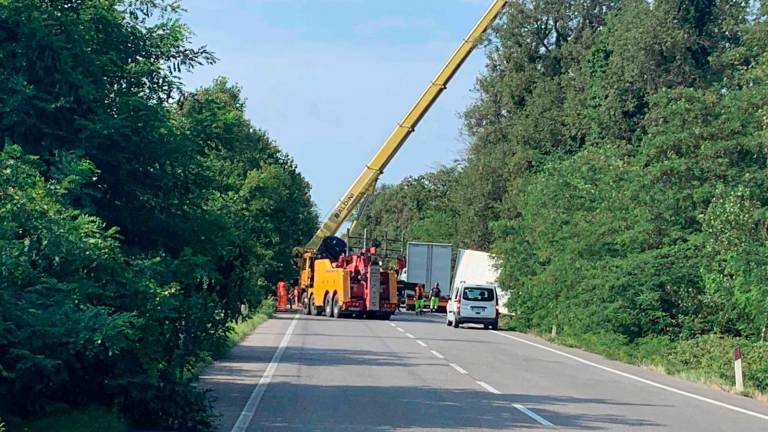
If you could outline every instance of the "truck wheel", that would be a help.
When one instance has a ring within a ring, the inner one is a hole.
[[[459,328],[460,324],[458,318],[454,318],[454,320],[452,324],[454,328]]]
[[[342,311],[341,306],[342,305],[338,303],[338,297],[335,293],[332,300],[332,307],[333,311],[332,311],[334,319],[335,318],[341,318]]]
[[[305,315],[310,315],[311,313],[309,305],[309,301],[307,297],[307,293],[303,293],[301,298],[302,308],[302,313]]]
[[[498,328],[498,321],[495,321],[490,324],[490,329],[495,330],[499,329]]]
[[[331,301],[332,301],[332,297],[330,294],[326,296],[326,299],[324,305],[324,312],[327,317],[333,317],[333,307]]]
[[[310,315],[317,316],[318,316],[322,313],[322,309],[317,307],[315,303],[314,295],[310,295],[309,300],[309,305]]]

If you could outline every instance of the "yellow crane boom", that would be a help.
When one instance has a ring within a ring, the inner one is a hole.
[[[506,4],[508,0],[494,0],[492,4],[462,42],[404,117],[398,124],[336,205],[319,229],[305,247],[307,249],[316,249],[324,237],[335,235],[352,211],[376,182],[386,167],[445,88],[451,79],[475,47],[482,35],[490,26]]]

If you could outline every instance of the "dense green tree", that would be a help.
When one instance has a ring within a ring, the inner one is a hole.
[[[364,210],[357,218],[358,222],[352,236],[360,236],[366,228],[370,238],[382,240],[384,236],[397,241],[402,238],[406,240],[441,242],[453,242],[455,235],[455,199],[453,193],[459,170],[455,167],[445,167],[417,177],[408,177],[396,186],[382,185],[372,195]]]
[[[119,408],[133,425],[178,430],[208,429],[211,418],[206,396],[192,385],[192,370],[225,343],[232,324],[258,305],[279,277],[292,277],[291,249],[307,240],[317,223],[306,180],[299,174],[293,161],[246,119],[240,90],[220,78],[212,86],[188,93],[181,90],[180,72],[215,59],[206,49],[189,47],[190,30],[179,21],[180,2],[173,0],[78,1],[10,0],[0,2],[0,137],[7,143],[0,159],[0,245],[2,249],[0,296],[0,416],[36,416],[56,406],[102,405]]]
[[[626,342],[661,335],[682,340],[711,332],[755,339],[765,334],[766,322],[766,189],[767,70],[768,31],[765,5],[739,1],[629,1],[619,2],[513,2],[488,40],[488,63],[477,85],[478,97],[464,115],[470,143],[448,190],[450,206],[417,208],[405,218],[389,206],[377,207],[370,221],[399,220],[405,229],[447,234],[452,244],[494,251],[502,258],[501,287],[511,293],[510,306],[517,326],[548,331],[553,324],[566,334],[602,333]],[[386,188],[380,199],[393,203],[405,196],[404,183]]]

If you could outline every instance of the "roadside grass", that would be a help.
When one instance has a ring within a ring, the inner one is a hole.
[[[274,297],[269,297],[260,304],[259,308],[245,319],[230,324],[230,331],[227,339],[221,343],[211,348],[209,353],[201,358],[199,362],[187,373],[190,378],[197,378],[214,361],[225,357],[234,346],[241,342],[260,325],[273,315],[276,307],[276,303]]]
[[[732,393],[739,394],[735,389],[733,363],[733,348],[740,346],[743,354],[743,363],[745,391],[740,395],[768,402],[768,342],[755,342],[740,338],[718,335],[707,335],[688,340],[675,341],[665,336],[653,336],[630,341],[620,335],[612,333],[589,333],[576,335],[560,334],[553,337],[550,333],[529,330],[528,333],[557,344],[580,349],[600,355],[607,358],[642,367]],[[521,331],[510,318],[501,318],[499,327],[506,330]]]
[[[232,347],[241,342],[259,326],[273,315],[276,307],[276,303],[274,297],[269,297],[262,302],[257,311],[246,319],[233,324],[227,343],[223,348],[213,353],[213,358],[218,359],[226,355]]]
[[[67,410],[66,412],[54,413],[43,418],[26,422],[23,424],[14,424],[9,420],[7,427],[8,431],[29,432],[103,432],[107,431],[112,432],[126,432],[129,430],[127,425],[122,419],[119,414],[112,410],[102,407],[90,407],[74,410]],[[5,426],[0,421],[0,432],[5,432]]]

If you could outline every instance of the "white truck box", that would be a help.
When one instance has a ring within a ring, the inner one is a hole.
[[[468,284],[474,284],[497,285],[498,272],[496,260],[490,253],[472,250],[459,249],[456,264],[456,270],[451,289],[451,293],[458,287],[459,283],[464,282]],[[508,313],[506,305],[508,298],[508,294],[501,289],[497,289],[499,300],[499,309],[501,313]]]
[[[443,297],[448,296],[451,279],[452,265],[452,245],[448,244],[427,243],[421,242],[409,242],[407,245],[407,270],[404,275],[407,282],[418,283],[424,284],[426,293],[431,289],[435,282],[439,282]]]

